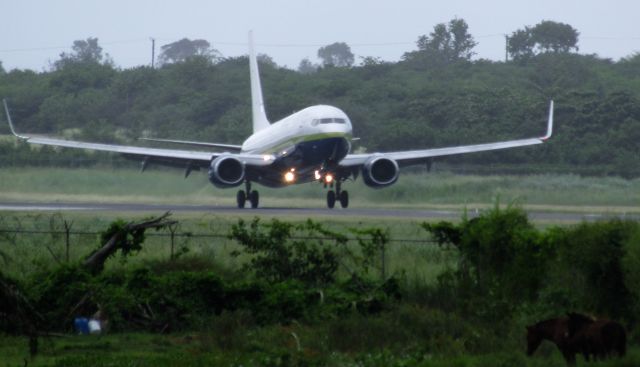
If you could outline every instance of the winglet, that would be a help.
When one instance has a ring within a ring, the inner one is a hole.
[[[6,99],[3,99],[3,102],[6,115],[10,130],[14,136],[15,136],[21,139],[28,139],[28,137],[22,136],[16,133],[12,121],[9,111],[9,109],[7,104]]]
[[[548,123],[546,135],[540,138],[540,139],[544,141],[550,138],[552,134],[553,128],[554,105],[554,101],[552,99],[550,102],[549,110]]]
[[[266,115],[260,79],[258,65],[253,40],[253,32],[249,31],[249,50],[250,72],[251,91],[252,103],[253,133],[254,133],[267,127],[270,125]]]

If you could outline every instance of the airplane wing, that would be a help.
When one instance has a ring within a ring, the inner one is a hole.
[[[16,132],[10,115],[6,100],[3,100],[5,110],[10,129],[13,135],[27,143],[81,149],[110,152],[122,154],[126,156],[140,158],[146,161],[152,161],[162,163],[169,165],[177,165],[189,167],[208,167],[212,160],[223,154],[228,154],[242,161],[244,164],[256,166],[266,166],[273,162],[274,157],[253,154],[231,153],[215,153],[211,152],[167,149],[95,143],[67,140],[45,137],[21,135]]]
[[[193,141],[175,140],[170,139],[148,138],[138,138],[138,140],[167,143],[187,145],[203,147],[217,148],[226,149],[230,151],[236,152],[240,152],[243,146],[238,145],[224,144],[204,142]]]
[[[425,163],[431,158],[468,153],[496,150],[533,145],[540,144],[550,138],[552,134],[553,124],[553,117],[554,105],[552,100],[550,103],[547,127],[547,131],[544,137],[506,141],[482,144],[450,147],[420,150],[405,151],[382,153],[358,154],[349,154],[338,164],[342,167],[351,167],[363,165],[368,160],[372,157],[385,157],[396,161],[399,166],[404,166]]]

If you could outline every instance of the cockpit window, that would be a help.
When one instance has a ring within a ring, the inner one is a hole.
[[[346,123],[346,119],[342,118],[324,118],[320,119],[316,119],[312,120],[312,125],[315,126],[319,123],[321,124],[336,123],[344,124]]]

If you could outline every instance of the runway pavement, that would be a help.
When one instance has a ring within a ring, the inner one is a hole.
[[[44,211],[48,212],[67,211],[106,212],[193,212],[232,215],[244,215],[249,214],[257,216],[289,216],[312,217],[324,216],[339,217],[364,217],[383,218],[388,217],[414,219],[456,219],[461,217],[463,211],[371,208],[328,209],[324,208],[283,208],[269,207],[254,209],[240,209],[236,207],[228,206],[196,205],[164,204],[110,203],[40,203],[18,202],[0,202],[0,211]],[[529,211],[529,217],[533,220],[551,222],[576,222],[584,220],[589,221],[613,217],[613,215],[605,213],[574,213]],[[624,217],[639,220],[640,215],[621,215]],[[478,211],[470,210],[467,214],[472,217],[478,215]]]

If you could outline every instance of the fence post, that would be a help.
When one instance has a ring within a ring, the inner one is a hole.
[[[175,233],[177,229],[177,225],[175,224],[173,224],[169,226],[168,227],[170,234],[171,247],[170,248],[170,260],[174,260],[175,252],[174,253],[175,245]]]
[[[73,224],[73,222],[69,222],[65,220],[63,223],[65,230],[65,259],[67,263],[69,263],[70,257],[70,231]]]
[[[380,279],[384,282],[386,279],[386,257],[385,255],[386,241],[381,241],[381,247],[382,265],[381,269],[382,279]]]

